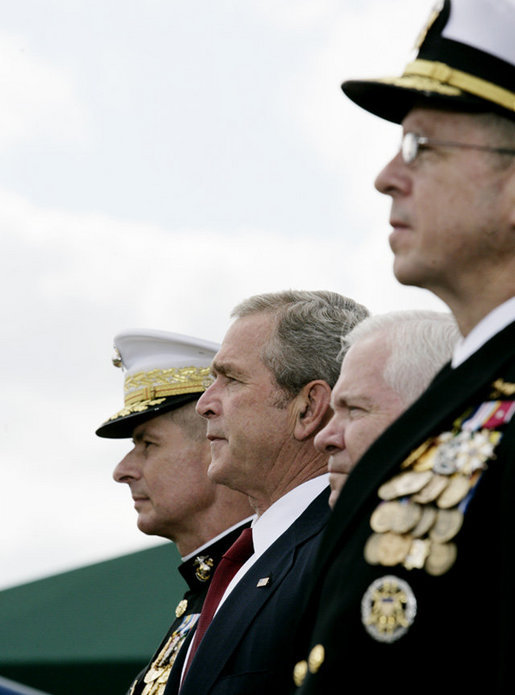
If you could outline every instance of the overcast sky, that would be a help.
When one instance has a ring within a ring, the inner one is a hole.
[[[111,471],[130,443],[96,438],[94,428],[122,406],[122,373],[111,366],[113,335],[126,328],[157,328],[221,341],[232,306],[253,293],[286,289],[332,289],[357,299],[376,313],[403,308],[447,309],[427,292],[399,286],[393,278],[387,240],[389,203],[373,189],[373,178],[397,149],[400,129],[365,113],[344,98],[339,85],[346,78],[399,73],[408,57],[433,0],[22,0],[1,0],[0,49],[0,184],[2,360],[1,444],[4,493],[0,511],[0,588],[152,546],[160,541],[140,534],[127,487],[112,482]]]

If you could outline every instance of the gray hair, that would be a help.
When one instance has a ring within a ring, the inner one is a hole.
[[[171,420],[182,429],[183,434],[191,441],[200,443],[207,442],[206,435],[207,425],[205,419],[196,412],[196,406],[197,400],[191,402],[170,411],[166,411],[163,415],[167,416]]]
[[[473,114],[474,119],[482,128],[486,130],[492,145],[500,148],[515,149],[515,121],[493,112],[486,112],[484,113]],[[491,152],[491,155],[494,162],[501,168],[505,169],[512,165],[515,160],[513,155],[496,153]]]
[[[414,401],[427,387],[435,375],[451,357],[454,347],[460,336],[456,322],[450,313],[420,310],[408,310],[406,311],[395,311],[367,318],[349,333],[344,339],[346,349],[372,336],[382,333],[385,342],[391,350],[382,375],[386,383],[408,404]]]
[[[231,318],[241,318],[260,313],[269,313],[275,316],[275,329],[262,354],[263,363],[272,371],[278,385],[291,396],[296,396],[306,384],[315,380],[323,380],[333,387],[339,376],[340,363],[338,359],[342,337],[369,314],[367,309],[353,300],[336,293],[327,291],[307,291],[288,290],[281,292],[255,295],[238,304],[231,313]]]

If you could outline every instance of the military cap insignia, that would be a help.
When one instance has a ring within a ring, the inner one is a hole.
[[[407,570],[422,569],[434,576],[445,574],[453,565],[457,556],[457,547],[453,540],[462,527],[466,510],[481,477],[495,457],[495,451],[502,437],[502,427],[510,421],[515,411],[515,401],[494,400],[485,402],[465,413],[453,423],[453,428],[427,440],[413,451],[401,465],[401,472],[380,486],[378,493],[380,502],[371,515],[370,524],[373,532],[364,547],[364,557],[369,564],[387,566],[403,565]]]
[[[388,575],[375,580],[369,587],[363,597],[361,605],[362,622],[369,634],[377,641],[391,643],[402,637],[413,623],[416,615],[417,603],[413,592],[408,583],[392,575]]]
[[[212,557],[205,555],[197,556],[194,561],[195,575],[198,581],[202,582],[202,583],[207,581],[210,579],[212,570],[214,562]]]

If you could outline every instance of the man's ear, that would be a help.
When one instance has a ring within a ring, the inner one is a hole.
[[[319,380],[310,382],[304,386],[297,396],[297,408],[294,435],[297,440],[302,441],[315,434],[323,422],[325,416],[330,404],[331,389],[328,383],[322,380]]]

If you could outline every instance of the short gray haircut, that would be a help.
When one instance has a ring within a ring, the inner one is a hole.
[[[405,311],[394,311],[380,315],[371,316],[363,321],[346,336],[343,341],[347,350],[363,340],[380,334],[386,343],[390,348],[390,354],[386,362],[383,374],[384,381],[409,405],[425,390],[436,374],[450,358],[460,334],[456,323],[451,313],[421,310],[407,310]]]
[[[472,115],[481,128],[486,130],[491,142],[492,146],[509,149],[515,149],[515,121],[493,112],[485,112]],[[514,161],[513,155],[492,152],[491,157],[498,167],[505,169],[513,165]]]
[[[200,443],[207,442],[206,436],[207,428],[206,420],[196,412],[196,405],[197,401],[193,401],[170,411],[166,411],[163,415],[167,416],[171,420],[182,429],[183,434],[191,441]]]
[[[273,333],[261,356],[265,365],[271,370],[278,385],[291,396],[297,395],[304,386],[314,380],[325,380],[332,388],[338,379],[340,367],[339,355],[342,337],[369,315],[368,309],[353,300],[334,292],[286,290],[282,292],[255,295],[238,304],[231,313],[231,318],[240,318],[261,313],[271,313],[275,318]]]

